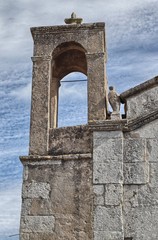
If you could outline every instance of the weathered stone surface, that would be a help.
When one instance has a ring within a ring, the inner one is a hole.
[[[123,206],[129,208],[127,207],[131,208],[131,207],[133,208],[138,206],[138,185],[124,185],[123,192]]]
[[[31,116],[30,137],[30,146],[29,153],[33,155],[36,154],[42,155],[46,155],[47,153],[48,142],[47,141],[47,136],[49,120],[49,115],[48,94],[49,88],[48,90],[49,85],[48,84],[50,76],[49,75],[51,64],[50,60],[48,61],[38,61],[34,62],[33,69],[32,93],[32,99]]]
[[[147,139],[147,146],[146,150],[147,160],[150,162],[158,162],[158,139]]]
[[[20,235],[20,239],[26,240],[30,240],[30,236],[29,238],[30,235],[27,233],[23,233],[21,234]]]
[[[93,158],[94,164],[100,163],[104,163],[108,162],[117,161],[122,162],[123,158],[123,152],[122,148],[123,142],[121,138],[121,133],[119,132],[115,132],[117,133],[110,131],[106,132],[94,132],[93,141]]]
[[[153,79],[149,80],[146,82],[139,85],[132,89],[128,90],[128,91],[121,94],[121,98],[126,99],[127,105],[127,118],[134,118],[138,117],[142,115],[148,114],[152,112],[157,109],[158,102],[157,98],[158,94],[158,78],[156,77]]]
[[[122,143],[122,139],[104,139],[103,141],[99,141],[97,144],[96,142],[94,143],[93,154],[94,161],[105,163],[106,162],[117,161],[122,162],[123,158]]]
[[[93,185],[94,197],[94,205],[104,205],[104,198],[105,192],[104,185]]]
[[[112,206],[116,206],[122,204],[123,200],[123,188],[122,184],[106,184],[105,187],[105,205]]]
[[[22,198],[22,203],[21,212],[21,216],[30,215],[32,203],[32,199],[29,198],[25,199]]]
[[[94,146],[97,146],[105,140],[108,139],[117,139],[117,138],[121,139],[123,135],[124,134],[120,131],[95,131],[94,129],[93,136]],[[106,124],[106,122],[103,123]],[[97,130],[97,125],[96,128]]]
[[[105,66],[105,57],[104,50],[102,53],[90,54],[91,53],[86,54],[87,60],[87,76],[89,80],[88,85],[89,90],[88,93],[88,104],[89,108],[88,113],[88,122],[90,123],[96,120],[105,120],[106,118],[107,101],[105,102],[107,94],[107,83],[105,70],[104,66]],[[96,79],[101,79],[97,82]]]
[[[124,139],[124,143],[123,144],[124,148],[123,149],[123,161],[126,162],[133,163],[131,162],[145,161],[146,157],[145,140],[140,138],[141,139],[136,138],[133,138],[129,139]]]
[[[144,138],[145,140],[145,138],[150,139],[148,138],[154,139],[158,139],[158,120],[155,120],[145,125],[138,129],[133,131],[133,134],[139,134],[140,138]]]
[[[123,232],[116,232],[110,231],[112,232],[100,231],[94,231],[94,240],[124,240],[124,237]]]
[[[57,239],[61,240],[61,238],[57,238],[56,234],[54,233],[30,233],[29,236],[29,240],[52,240],[53,238],[53,240]]]
[[[104,163],[94,162],[93,165],[93,183],[95,184],[99,184],[118,183],[122,183],[123,181],[123,164],[121,162],[113,161],[110,163]]]
[[[23,199],[25,206],[24,213],[24,218],[29,213],[28,219],[31,217],[35,217],[39,216],[41,217],[47,215],[48,219],[52,214],[55,219],[55,224],[53,232],[48,235],[46,230],[37,231],[32,229],[32,226],[29,225],[32,220],[28,221],[22,225],[21,230],[23,233],[27,228],[27,232],[35,232],[30,235],[30,239],[46,239],[46,235],[50,239],[73,239],[83,239],[92,240],[92,206],[93,202],[92,177],[92,165],[89,159],[87,160],[68,160],[68,159],[57,165],[54,160],[48,160],[52,163],[48,165],[48,161],[42,162],[34,161],[33,166],[28,160],[28,172],[29,172],[27,180],[24,182],[24,186],[28,186],[31,188],[24,188],[25,193],[24,194],[26,198]],[[31,197],[31,201],[28,202],[28,197]],[[38,183],[40,188],[34,183]],[[47,183],[48,185],[43,185],[43,183]],[[41,192],[41,186],[42,188],[42,195]],[[38,235],[34,234],[38,232]]]
[[[151,163],[149,164],[150,168],[150,182],[153,187],[157,187],[158,179],[158,163]]]
[[[149,182],[149,166],[147,162],[137,162],[135,163],[124,163],[123,168],[124,184],[144,184],[148,182]]]
[[[22,193],[23,198],[47,198],[49,197],[50,189],[51,191],[50,187],[50,184],[45,182],[36,182],[32,181],[31,183],[27,183],[23,185],[23,195]]]
[[[38,216],[46,215],[47,216],[53,215],[54,213],[52,206],[52,202],[51,201],[49,197],[49,199],[36,198],[32,199],[32,200],[29,210],[29,215]]]
[[[35,54],[36,55],[46,55],[46,56],[55,48],[60,44],[63,42],[67,42],[74,41],[78,42],[83,45],[84,48],[87,49],[87,52],[101,52],[103,49],[104,31],[105,23],[88,23],[90,24],[74,25],[67,25],[55,26],[35,27],[31,28],[31,32],[36,45]],[[45,51],[44,52],[44,47],[46,47]],[[49,42],[49,45],[46,44]],[[96,36],[97,33],[97,38]],[[88,39],[89,41],[86,40]]]
[[[104,231],[108,233],[113,232],[121,232],[123,231],[122,226],[122,215],[121,208],[119,207],[112,207],[108,208],[103,206],[97,206],[94,211],[94,227],[95,231]]]
[[[28,233],[33,232],[38,233],[42,232],[43,233],[50,233],[54,231],[54,228],[55,220],[54,216],[25,216],[21,218],[21,231],[24,233]]]
[[[88,126],[84,125],[86,126],[80,126],[52,129],[50,129],[49,134],[49,154],[56,154],[54,155],[65,154],[88,153],[92,151],[92,133],[89,131]]]
[[[122,133],[117,131],[115,132],[109,131],[107,132],[94,132],[93,139],[93,183],[96,184],[117,183],[121,183],[123,179],[123,162],[122,164],[123,158],[123,140],[121,139]]]
[[[131,237],[135,240],[157,240],[158,232],[158,217],[157,219],[158,211],[158,207],[151,207],[153,206],[144,207],[138,206],[140,207],[133,208],[127,207],[129,208],[124,209],[124,225],[125,237]]]
[[[150,184],[142,185],[140,185],[138,189],[138,197],[137,195],[139,206],[158,206],[158,190],[157,186],[154,186],[153,188],[152,184],[148,183]]]

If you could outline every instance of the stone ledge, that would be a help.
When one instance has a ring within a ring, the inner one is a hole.
[[[91,160],[92,158],[92,154],[90,153],[86,153],[88,154],[75,154],[63,155],[51,156],[49,155],[45,156],[35,155],[21,156],[19,157],[22,163],[29,162],[34,162],[38,161],[39,162],[43,162],[43,163],[45,162],[54,161],[55,164],[55,161],[59,161],[60,163],[60,161],[75,160]]]
[[[89,122],[89,126],[88,124],[90,130],[95,131],[115,131],[122,130],[129,125],[127,125],[127,120],[125,119],[121,119],[123,120],[111,120],[97,121]]]
[[[151,122],[157,119],[158,119],[158,110],[156,110],[148,114],[144,114],[143,116],[128,120],[126,119],[124,119],[116,121],[111,120],[99,121],[89,123],[89,129],[92,131],[117,131],[119,130],[125,132],[129,132],[139,128],[145,125],[146,124]]]

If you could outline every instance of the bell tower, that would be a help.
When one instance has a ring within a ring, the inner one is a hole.
[[[32,57],[33,65],[32,96],[31,123],[30,142],[30,154],[37,154],[46,155],[49,147],[48,138],[49,128],[56,128],[58,124],[57,114],[58,110],[58,92],[60,84],[60,80],[66,75],[72,72],[77,71],[87,75],[88,83],[88,124],[98,120],[105,120],[106,116],[107,102],[106,104],[107,94],[107,82],[105,68],[106,57],[105,36],[105,23],[78,24],[73,22],[76,18],[65,19],[71,21],[71,24],[59,26],[39,27],[31,28],[31,31],[34,42],[34,56]]]
[[[92,172],[92,134],[91,125],[106,121],[107,115],[107,83],[105,67],[106,57],[105,34],[105,24],[101,22],[99,23],[85,23],[81,24],[82,19],[76,17],[73,12],[71,18],[65,19],[66,25],[42,27],[32,27],[31,31],[34,43],[34,50],[32,59],[33,63],[32,90],[31,118],[29,155],[20,158],[24,166],[23,188],[22,195],[22,205],[20,235],[20,240],[46,240],[59,240],[64,239],[89,240],[93,240],[93,195]],[[60,80],[68,74],[75,71],[83,73],[87,76],[88,107],[88,121],[86,125],[58,128],[58,97],[60,84]]]

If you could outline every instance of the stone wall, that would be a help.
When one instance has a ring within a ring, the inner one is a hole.
[[[128,149],[128,154],[125,154],[124,160],[129,162],[131,166],[125,168],[125,177],[130,179],[129,183],[124,185],[124,202],[123,206],[124,226],[125,237],[132,237],[132,240],[157,240],[158,236],[158,192],[157,186],[158,180],[158,153],[157,149],[158,143],[158,121],[156,120],[136,130],[131,133],[124,134],[126,144],[125,146],[129,148],[125,151],[126,153]]]
[[[54,155],[71,154],[90,153],[92,150],[92,133],[89,129],[88,125],[80,125],[82,126],[78,126],[59,128],[51,128],[49,131],[49,149],[48,151],[50,155]]]
[[[147,115],[157,110],[158,102],[158,77],[156,77],[143,83],[133,88],[128,90],[120,95],[122,100],[122,101],[126,103],[126,114],[128,119],[132,119],[145,115]]]
[[[93,213],[92,208],[93,204],[92,181],[92,171],[91,156],[87,155],[81,155],[75,160],[72,155],[64,158],[64,156],[59,156],[56,158],[30,157],[22,159],[24,166],[24,178],[22,196],[21,231],[21,239],[24,240],[67,240],[92,240],[92,217]]]
[[[112,130],[112,120],[109,131],[105,124],[93,126],[71,127],[51,130],[51,135],[50,145],[53,150],[53,142],[57,144],[56,149],[51,155],[43,156],[30,156],[21,158],[24,165],[24,180],[23,184],[21,224],[21,240],[51,239],[59,240],[63,239],[88,240],[157,240],[158,232],[158,222],[157,218],[158,210],[158,192],[157,188],[158,176],[158,120],[153,120],[131,131],[127,123],[122,119],[119,131],[114,124]],[[59,155],[60,151],[65,154]],[[80,136],[76,136],[80,131]],[[72,139],[69,138],[71,134]]]
[[[157,188],[158,176],[158,167],[157,163],[158,159],[158,153],[157,149],[158,143],[158,120],[156,120],[131,132],[113,131],[95,131],[93,135],[93,180],[94,202],[94,240],[122,240],[126,239],[139,240],[156,240],[158,235],[158,222],[157,218],[158,210],[158,192]]]

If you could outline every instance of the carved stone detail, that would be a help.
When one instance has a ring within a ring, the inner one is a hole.
[[[111,115],[111,119],[114,120],[120,119],[120,97],[116,91],[115,90],[113,86],[110,86],[109,89],[110,90],[108,95],[108,99],[113,111]]]

